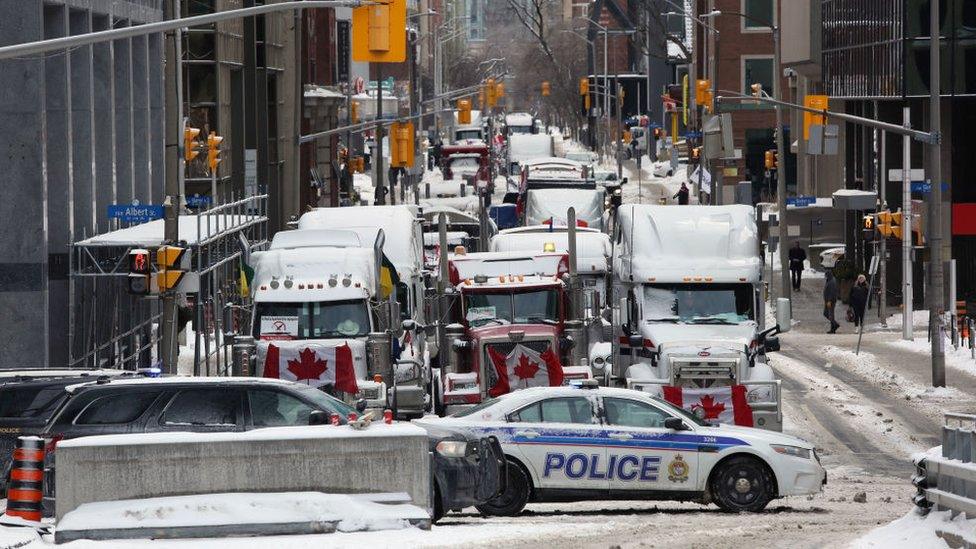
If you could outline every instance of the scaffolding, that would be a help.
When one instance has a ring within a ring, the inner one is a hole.
[[[200,289],[179,299],[179,332],[187,338],[181,341],[178,371],[185,374],[204,375],[228,375],[230,367],[229,349],[225,348],[226,334],[246,330],[249,322],[250,297],[241,291],[241,264],[252,251],[266,249],[268,242],[267,209],[268,195],[257,195],[234,201],[194,214],[180,215],[178,219],[181,245],[187,247],[191,256],[191,271],[186,275]],[[153,366],[157,362],[161,312],[158,297],[131,296],[127,291],[127,259],[130,251],[137,249],[153,250],[164,244],[164,220],[157,220],[103,234],[72,244],[69,295],[69,367],[136,369]]]

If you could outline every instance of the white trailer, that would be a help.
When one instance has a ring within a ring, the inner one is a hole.
[[[613,261],[613,294],[615,299],[613,383],[658,394],[677,390],[712,401],[744,386],[753,425],[779,431],[782,427],[780,383],[766,361],[765,352],[780,349],[775,334],[789,329],[788,321],[763,332],[762,258],[754,210],[747,206],[658,206],[624,205],[618,208]]]
[[[522,165],[533,160],[544,158],[550,158],[554,156],[553,136],[545,134],[515,133],[508,136],[507,161],[510,175],[520,173]]]
[[[527,191],[525,204],[525,222],[526,226],[541,225],[565,226],[567,222],[567,210],[572,207],[576,209],[576,222],[578,226],[603,230],[605,223],[605,198],[606,194],[602,188],[600,190],[592,189],[554,188],[550,189],[531,189]]]

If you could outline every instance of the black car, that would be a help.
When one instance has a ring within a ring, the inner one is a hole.
[[[244,431],[268,427],[326,424],[333,413],[338,414],[342,425],[353,408],[315,388],[287,381],[259,378],[163,378],[155,379],[101,380],[71,387],[69,394],[41,435],[49,441],[48,447],[54,449],[59,440],[96,435],[159,432],[215,432]],[[458,509],[489,500],[500,491],[504,470],[504,457],[497,440],[476,437],[464,431],[451,429],[428,433],[434,462],[435,492],[435,519],[446,509]],[[49,452],[45,477],[46,508],[54,495],[53,477],[54,452]]]
[[[67,386],[89,381],[94,379],[136,375],[132,372],[96,370],[97,371],[84,370],[71,371],[65,370],[0,370],[0,474],[0,497],[5,496],[7,481],[12,461],[12,452],[19,436],[38,435],[42,432],[54,413],[68,397]]]

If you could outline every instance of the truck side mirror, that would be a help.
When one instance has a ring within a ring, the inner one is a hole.
[[[764,342],[764,348],[765,352],[777,352],[781,350],[780,342],[778,337],[767,337]]]
[[[628,298],[620,298],[618,311],[619,317],[618,319],[620,324],[625,330],[629,330],[631,325],[630,310],[630,303]]]
[[[777,298],[776,317],[776,321],[778,325],[779,331],[784,333],[790,331],[791,327],[791,320],[792,316],[791,311],[791,301],[787,298]]]
[[[417,329],[417,322],[411,319],[407,319],[402,321],[401,326],[402,330],[406,332],[412,332]]]

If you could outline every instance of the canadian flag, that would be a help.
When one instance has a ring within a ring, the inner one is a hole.
[[[752,411],[747,401],[746,394],[746,388],[743,384],[723,387],[707,388],[686,388],[670,386],[663,387],[663,395],[665,400],[694,414],[705,421],[714,420],[721,423],[752,427],[753,423]]]
[[[540,386],[561,386],[563,381],[563,371],[558,357],[551,347],[541,354],[523,345],[517,344],[507,356],[502,354],[493,346],[489,346],[488,354],[497,373],[497,383],[487,391],[493,397],[508,393],[517,389]]]
[[[354,394],[358,392],[358,388],[351,349],[348,344],[333,346],[310,344],[281,345],[269,344],[266,353],[264,367],[264,377],[288,380],[306,384],[313,387],[319,387],[325,385],[333,385],[337,390]]]

